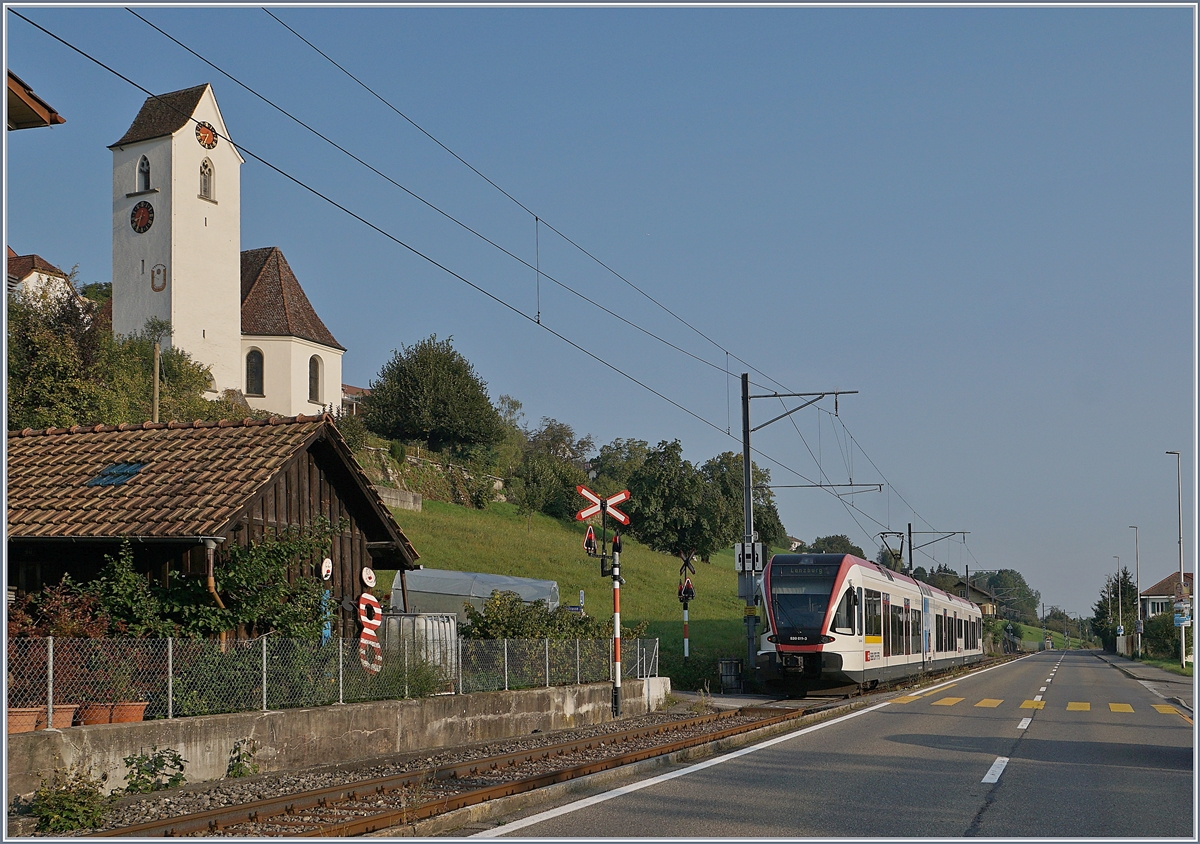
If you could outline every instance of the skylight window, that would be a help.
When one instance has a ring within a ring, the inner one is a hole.
[[[137,474],[147,464],[136,462],[118,462],[107,467],[94,477],[86,482],[85,486],[113,486],[122,485]]]

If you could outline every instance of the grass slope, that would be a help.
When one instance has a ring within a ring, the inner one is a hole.
[[[580,589],[585,592],[585,611],[592,616],[612,620],[612,579],[600,577],[598,559],[588,557],[583,550],[584,523],[567,524],[536,513],[529,521],[510,504],[495,503],[481,511],[426,499],[423,511],[393,510],[394,516],[421,556],[420,562],[426,568],[478,572],[556,580],[562,604],[576,605]],[[647,622],[647,636],[660,639],[660,673],[670,676],[679,688],[698,688],[705,679],[716,685],[718,657],[745,657],[744,602],[738,599],[732,549],[714,556],[710,564],[694,563],[698,573],[692,577],[698,598],[689,604],[690,658],[685,666],[682,656],[682,606],[677,599],[679,560],[623,537],[621,605],[623,627]],[[380,573],[379,593],[390,590],[390,573]]]

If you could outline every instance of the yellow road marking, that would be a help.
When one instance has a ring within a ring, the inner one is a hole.
[[[907,695],[899,697],[893,699],[892,703],[909,703],[920,699],[920,696],[912,695]]]
[[[932,703],[932,705],[945,706],[952,706],[962,701],[965,698],[959,697],[946,697]]]
[[[1110,703],[1109,706],[1110,711],[1115,712],[1126,712],[1131,713],[1135,711],[1131,705],[1123,703]]]
[[[1191,718],[1176,708],[1169,705],[1153,705],[1153,708],[1157,711],[1164,714],[1174,714],[1178,715],[1186,721],[1189,725],[1194,723]]]
[[[1033,709],[1040,710],[1044,708],[1045,703],[1044,701],[1026,700],[1019,707],[1023,709]]]
[[[1004,701],[1000,699],[983,699],[973,706],[977,707],[996,708]]]
[[[1067,711],[1090,711],[1090,702],[1069,702],[1066,707]]]

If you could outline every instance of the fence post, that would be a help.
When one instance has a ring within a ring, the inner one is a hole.
[[[462,638],[456,635],[456,666],[458,678],[458,684],[459,694],[464,694],[464,674],[462,662]]]
[[[504,670],[505,690],[508,691],[508,656],[507,637],[503,641]]]
[[[343,668],[343,640],[339,635],[338,640],[338,704],[344,704]]]
[[[54,662],[54,637],[50,635],[47,639],[48,648],[47,655],[47,729],[53,729],[53,684]]]
[[[576,642],[576,683],[578,686],[581,682],[580,661],[580,641],[577,637]]]
[[[167,719],[173,718],[173,638],[168,636],[167,643],[167,686],[168,706]]]
[[[403,637],[401,637],[402,643],[404,662],[405,690],[404,697],[407,699],[409,695],[409,652],[407,646],[407,640]]]
[[[261,639],[262,645],[262,710],[267,712],[267,640],[265,636]]]
[[[545,665],[546,687],[550,688],[550,668],[549,645],[549,640],[548,636],[545,640]]]

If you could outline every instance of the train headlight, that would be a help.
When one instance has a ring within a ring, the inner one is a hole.
[[[835,638],[830,636],[825,635],[820,637],[818,641],[822,644],[834,643]]]
[[[777,642],[777,637],[773,634],[767,636],[767,641],[773,644]]]

